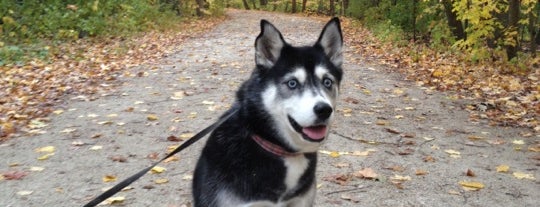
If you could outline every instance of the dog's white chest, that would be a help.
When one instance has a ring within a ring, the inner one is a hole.
[[[287,169],[286,174],[285,180],[285,184],[287,188],[287,190],[291,190],[292,189],[297,185],[299,180],[304,173],[308,166],[309,162],[307,158],[303,155],[298,155],[300,156],[288,157],[284,158],[284,163]]]

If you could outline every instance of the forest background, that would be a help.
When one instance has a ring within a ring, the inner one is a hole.
[[[149,62],[167,55],[183,40],[202,30],[208,29],[222,20],[225,8],[254,9],[314,16],[342,16],[344,32],[351,52],[364,54],[366,59],[392,67],[420,86],[442,91],[448,91],[450,99],[473,100],[462,107],[470,112],[471,121],[485,121],[492,125],[516,126],[531,128],[536,132],[540,132],[539,120],[540,108],[540,59],[537,55],[540,38],[540,0],[534,0],[348,0],[126,0],[102,1],[98,0],[0,0],[0,141],[16,135],[31,133],[47,122],[45,116],[55,112],[53,106],[61,102],[64,95],[92,94],[104,88],[127,68]]]

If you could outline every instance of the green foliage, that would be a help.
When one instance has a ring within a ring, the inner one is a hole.
[[[182,1],[176,0],[43,0],[39,1],[21,0],[0,0],[0,65],[9,62],[24,61],[25,56],[42,57],[46,51],[32,48],[43,48],[44,41],[48,44],[60,41],[72,41],[80,38],[109,35],[124,36],[137,32],[155,29],[171,29],[184,17],[193,17],[196,4],[195,0]],[[224,0],[213,0],[209,11],[215,14],[223,14]]]

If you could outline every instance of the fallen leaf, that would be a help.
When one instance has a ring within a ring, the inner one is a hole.
[[[535,180],[535,178],[533,174],[529,174],[521,172],[514,172],[513,175],[515,177],[518,179],[526,179]]]
[[[156,174],[161,173],[167,170],[166,169],[166,168],[158,166],[156,166],[152,168],[150,172],[153,174]]]
[[[52,156],[53,155],[55,154],[53,153],[48,153],[46,154],[41,156],[36,159],[41,160],[46,160]]]
[[[526,143],[522,140],[513,140],[512,143],[516,145],[523,145]]]
[[[342,185],[347,185],[351,178],[350,174],[340,174],[336,175],[332,175],[325,177],[323,177],[323,180],[326,181],[332,182],[344,186]]]
[[[125,199],[126,198],[122,196],[118,196],[116,197],[111,197],[105,200],[104,203],[108,204],[109,205],[117,204],[122,203]]]
[[[42,167],[38,167],[34,166],[30,168],[30,171],[39,172],[43,171],[45,169]]]
[[[429,156],[424,157],[424,162],[435,162],[435,157],[434,159],[431,155],[427,155]]]
[[[85,145],[85,143],[81,141],[73,141],[71,144],[74,146],[81,146]]]
[[[188,139],[194,136],[196,134],[192,133],[184,133],[179,136],[180,138],[186,140],[184,139]]]
[[[370,153],[378,151],[375,149],[368,149],[364,151],[356,151],[352,152],[352,154],[350,155],[357,156],[368,156]]]
[[[496,167],[496,171],[499,172],[508,172],[509,168],[509,166],[507,165],[500,165]]]
[[[127,162],[127,158],[123,157],[125,156],[118,155],[114,155],[108,158],[111,159],[111,160],[116,162],[120,162],[124,163],[122,162]]]
[[[166,178],[159,178],[161,179],[157,179],[153,181],[157,184],[161,184],[168,183],[168,179]]]
[[[529,146],[528,149],[529,151],[536,152],[540,152],[540,144],[535,144],[537,145]]]
[[[365,168],[361,170],[354,173],[352,174],[356,177],[370,179],[374,179],[378,177],[378,176],[373,169],[369,168]]]
[[[332,151],[329,155],[331,157],[336,158],[340,156],[340,153],[336,151]]]
[[[354,203],[358,203],[362,200],[357,196],[355,196],[351,194],[346,193],[342,193],[344,194],[341,194],[340,198],[346,200],[347,200]]]
[[[340,168],[346,168],[350,167],[350,163],[344,162],[340,162],[338,163],[331,164],[335,167]]]
[[[408,181],[412,179],[410,176],[403,176],[395,174],[392,178],[391,176],[390,179],[400,181]]]
[[[202,100],[202,104],[207,105],[212,105],[216,104],[212,101],[204,100],[203,102]]]
[[[480,140],[484,140],[485,138],[480,136],[472,135],[471,135],[467,137],[469,140],[474,140],[472,141]]]
[[[426,175],[429,173],[426,171],[421,169],[417,169],[415,173],[415,175],[419,176],[422,175]]]
[[[112,182],[117,180],[117,177],[112,175],[105,175],[102,179],[103,182]]]
[[[403,150],[398,152],[399,155],[409,155],[413,153],[414,153],[415,150],[411,148],[407,148]]]
[[[33,193],[33,191],[28,191],[24,190],[22,191],[18,191],[16,194],[20,196],[25,196],[29,195]]]
[[[29,172],[21,171],[11,171],[9,172],[3,173],[2,175],[5,180],[20,180],[29,174],[27,173]]]
[[[449,190],[448,193],[452,195],[461,195],[461,193],[455,190]]]
[[[466,176],[473,177],[475,177],[476,176],[474,172],[472,170],[468,169],[467,168],[466,175]]]
[[[400,134],[401,133],[397,130],[392,128],[385,128],[386,131],[390,133],[396,134]]]
[[[47,147],[43,147],[35,149],[36,152],[43,153],[53,153],[55,151],[55,147],[53,146],[45,146]]]
[[[385,126],[390,124],[388,123],[390,122],[388,122],[384,120],[378,120],[374,123],[377,125]]]
[[[89,148],[91,149],[89,150],[96,151],[103,149],[103,146],[97,145],[95,145]]]
[[[484,188],[484,184],[479,182],[473,181],[460,181],[459,183],[463,188],[464,190],[471,191],[475,191]]]
[[[56,115],[59,115],[63,113],[65,111],[61,109],[57,109],[59,110],[54,110],[52,113]]]
[[[157,115],[153,114],[151,114],[147,116],[147,120],[151,121],[155,121],[159,119],[158,118]]]
[[[450,149],[446,150],[443,150],[450,155],[450,157],[454,158],[458,158],[462,157],[459,155],[462,154],[458,151]]]
[[[76,131],[78,129],[74,128],[67,128],[61,131],[60,132],[60,133],[64,133],[68,134]]]
[[[183,139],[181,139],[173,135],[171,135],[167,137],[167,139],[168,141],[177,142],[183,141]]]

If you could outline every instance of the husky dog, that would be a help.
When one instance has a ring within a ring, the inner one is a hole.
[[[266,207],[295,207],[312,206],[315,198],[317,151],[328,135],[334,114],[342,75],[342,47],[343,43],[339,18],[333,18],[324,27],[317,41],[313,46],[295,47],[288,44],[275,26],[265,20],[261,20],[261,32],[255,40],[255,58],[256,66],[249,79],[242,84],[236,95],[236,101],[228,113],[236,113],[211,133],[198,161],[194,174],[193,185],[194,207],[210,206],[229,207],[235,206]]]

